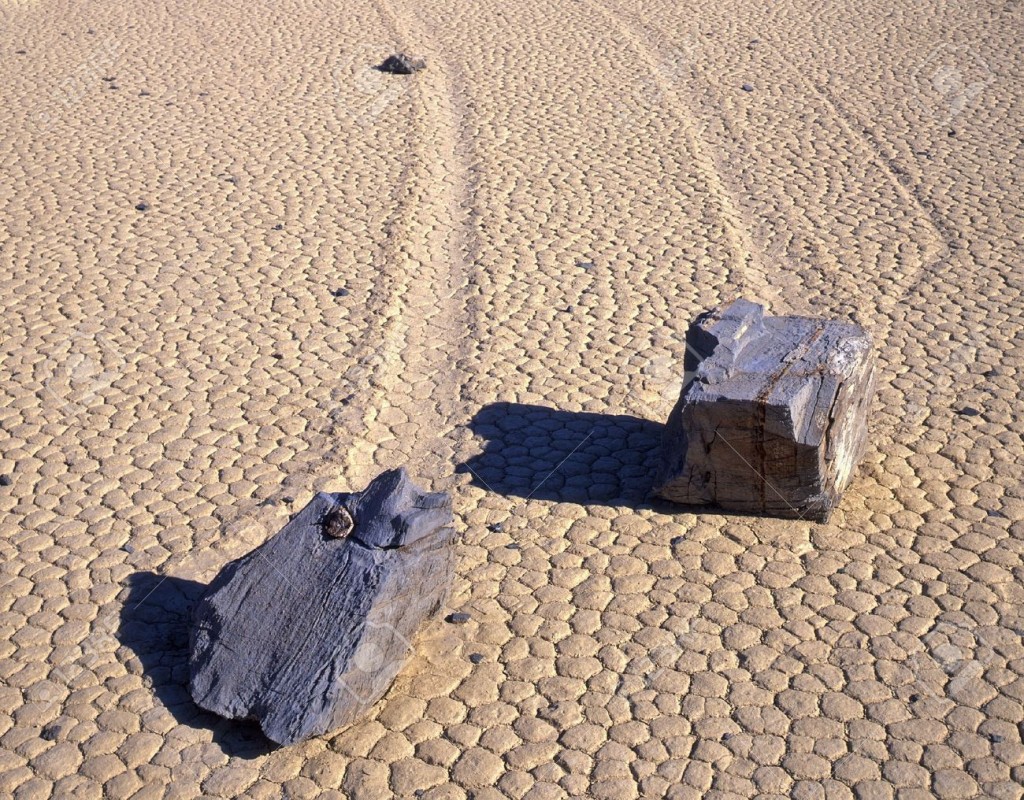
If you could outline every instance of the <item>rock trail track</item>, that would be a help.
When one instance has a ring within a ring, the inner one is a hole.
[[[443,2],[191,2],[167,5],[5,3],[0,10],[0,81],[8,114],[0,119],[0,472],[12,478],[0,491],[0,797],[472,798],[1021,798],[1024,781],[1024,458],[1021,161],[1020,3],[713,3],[605,0]],[[296,747],[271,751],[254,731],[198,711],[185,689],[188,611],[219,566],[263,541],[317,490],[359,489],[378,471],[404,463],[427,489],[452,491],[461,546],[451,609],[470,613],[469,623],[432,622],[391,692],[360,724]],[[740,293],[768,303],[772,312],[856,317],[876,337],[880,386],[866,461],[830,524],[674,512],[645,500],[663,423],[679,389],[685,327],[697,313]],[[403,78],[372,70],[394,51],[427,56],[428,70]]]

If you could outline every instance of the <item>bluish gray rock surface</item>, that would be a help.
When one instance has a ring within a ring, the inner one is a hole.
[[[223,567],[195,609],[190,644],[190,690],[197,705],[228,718],[257,720],[269,740],[288,745],[350,723],[382,697],[409,656],[417,629],[443,608],[452,579],[454,555],[451,503],[448,494],[426,494],[415,487],[403,469],[380,474],[362,493],[320,493],[277,534],[249,554]]]

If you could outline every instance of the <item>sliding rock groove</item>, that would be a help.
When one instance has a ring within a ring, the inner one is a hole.
[[[857,324],[794,316],[766,317],[762,305],[740,299],[699,317],[687,332],[686,381],[667,425],[655,495],[677,503],[719,506],[730,511],[826,521],[851,479],[867,443],[867,415],[875,383],[875,360],[869,335]]]
[[[416,488],[403,469],[385,472],[359,493],[320,493],[277,534],[251,553],[225,566],[195,609],[190,647],[191,693],[197,704],[226,718],[258,720],[267,738],[287,745],[337,728],[351,722],[383,696],[411,652],[411,641],[422,622],[443,608],[452,579],[454,553],[451,502],[447,493],[427,494]]]

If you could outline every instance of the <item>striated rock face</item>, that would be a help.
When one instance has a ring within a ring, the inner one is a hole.
[[[857,324],[791,316],[765,317],[763,306],[741,299],[699,317],[687,333],[686,383],[668,422],[654,494],[672,502],[718,506],[732,511],[825,521],[839,501],[866,447],[867,415],[875,384],[875,361],[869,335]]]
[[[362,493],[319,493],[279,533],[251,553],[225,566],[195,609],[190,645],[190,690],[197,705],[228,718],[257,720],[268,738],[280,744],[289,744],[333,730],[354,720],[384,694],[411,653],[413,637],[423,621],[443,608],[452,579],[454,554],[451,503],[447,494],[425,494],[415,487],[403,469],[380,474]]]

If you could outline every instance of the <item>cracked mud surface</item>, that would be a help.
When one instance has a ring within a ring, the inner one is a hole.
[[[1021,4],[769,3],[582,0],[554,4],[365,2],[195,3],[129,7],[104,1],[83,5],[42,1],[3,4],[0,49],[6,113],[0,120],[0,306],[0,475],[0,626],[0,795],[19,797],[559,798],[574,797],[1021,798],[1024,779],[1024,548],[1021,243]],[[381,470],[402,464],[426,488],[453,492],[460,549],[450,617],[426,627],[397,683],[367,719],[331,736],[272,751],[254,730],[199,712],[185,690],[188,610],[220,565],[260,544],[317,490],[359,490]],[[875,337],[879,386],[866,459],[829,525],[672,511],[646,503],[661,429],[680,386],[684,330],[695,315],[738,293],[767,304],[770,312],[856,318]],[[429,67],[411,77],[373,70],[390,52],[422,54]]]

